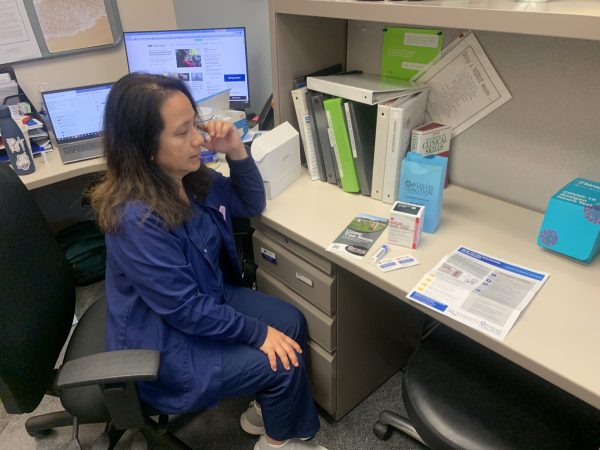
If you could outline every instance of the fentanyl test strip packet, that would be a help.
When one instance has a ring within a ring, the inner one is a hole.
[[[400,256],[380,261],[376,264],[382,272],[387,272],[399,269],[401,269],[413,266],[420,264],[413,256],[409,254],[405,254]]]

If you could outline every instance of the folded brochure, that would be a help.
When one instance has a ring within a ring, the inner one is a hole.
[[[364,214],[358,214],[334,241],[325,249],[328,251],[345,255],[357,258],[361,258],[365,256],[388,225],[388,219],[381,217]]]

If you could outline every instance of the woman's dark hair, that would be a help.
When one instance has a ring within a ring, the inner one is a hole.
[[[103,126],[103,143],[107,166],[107,171],[102,181],[93,188],[91,195],[92,206],[99,225],[104,231],[117,232],[123,219],[123,208],[128,201],[136,200],[144,203],[163,220],[166,227],[171,228],[184,222],[191,213],[190,207],[180,196],[176,182],[159,168],[153,161],[159,149],[159,141],[164,125],[160,110],[165,100],[175,93],[180,92],[186,96],[195,111],[194,100],[183,82],[169,77],[139,73],[132,73],[120,79],[111,89],[106,103]],[[183,185],[187,192],[202,199],[208,191],[211,177],[203,164],[198,171],[189,174],[183,178]]]

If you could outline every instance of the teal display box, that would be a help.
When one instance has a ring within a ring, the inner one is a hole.
[[[544,218],[537,240],[538,245],[587,263],[591,262],[600,250],[600,183],[582,178],[576,178],[551,197]]]

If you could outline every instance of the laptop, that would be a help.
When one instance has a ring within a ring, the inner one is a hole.
[[[64,164],[99,157],[103,155],[102,139],[101,138],[105,105],[108,95],[113,83],[107,83],[98,85],[74,87],[73,88],[42,92],[43,99],[60,156]]]

